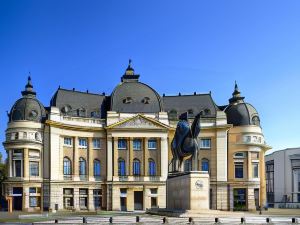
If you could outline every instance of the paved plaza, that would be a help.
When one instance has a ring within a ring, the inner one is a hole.
[[[142,212],[138,213],[124,212],[126,213],[116,212],[101,212],[97,214],[88,213],[84,214],[74,213],[40,214],[28,214],[20,212],[16,212],[9,214],[5,212],[0,212],[0,222],[4,224],[31,224],[38,225],[53,224],[57,221],[58,224],[83,224],[83,222],[90,224],[112,224],[131,224],[163,224],[163,216],[151,215]],[[299,221],[300,225],[300,209],[271,209],[268,211],[264,211],[261,216],[258,211],[253,213],[247,212],[225,212],[215,213],[215,210],[212,214],[206,213],[194,215],[192,216],[193,222],[190,223],[188,217],[166,217],[166,223],[170,224],[241,224],[241,218],[245,218],[245,224],[267,224],[267,218],[270,218],[270,224],[292,224],[292,218],[296,218],[295,225]],[[215,218],[219,218],[219,223],[215,223]],[[137,222],[137,217],[138,215],[139,222]],[[113,221],[109,221],[111,217]]]

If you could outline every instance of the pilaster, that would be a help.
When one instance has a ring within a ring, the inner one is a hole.
[[[129,153],[129,158],[128,162],[129,166],[128,165],[129,170],[128,172],[130,173],[128,173],[131,177],[133,174],[133,139],[134,138],[130,137],[128,142],[129,146],[128,145]]]
[[[114,158],[113,152],[113,148],[112,137],[107,135],[107,165],[106,163],[107,169],[107,181],[112,181],[113,171],[113,167],[115,163],[116,165],[115,159],[113,162],[113,156]]]
[[[149,157],[148,144],[148,138],[143,138],[143,148],[144,164],[144,176],[148,176],[148,161]]]
[[[93,168],[94,161],[93,148],[93,139],[94,138],[90,137],[88,139],[88,147],[87,151],[88,157],[88,171],[89,181],[95,181]]]
[[[160,161],[161,169],[161,176],[163,180],[166,180],[168,175],[168,142],[167,137],[161,137],[160,153],[161,155]]]
[[[265,171],[265,158],[264,153],[265,153],[262,149],[259,155],[260,161],[259,159],[260,177],[260,206],[263,207],[266,205],[266,188]]]
[[[88,189],[88,210],[91,211],[95,211],[94,202],[93,193],[93,189]]]
[[[74,181],[78,181],[80,180],[79,177],[79,158],[78,149],[79,145],[78,141],[78,137],[74,137],[73,140],[74,145],[73,143],[74,150],[73,153],[73,165],[74,165],[73,169],[73,173],[74,177],[73,178]],[[75,205],[75,200],[74,203]]]
[[[28,152],[28,148],[24,148],[23,153],[23,172],[24,180],[28,180],[29,178],[29,167]]]

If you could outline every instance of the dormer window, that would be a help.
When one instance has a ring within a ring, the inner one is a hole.
[[[85,117],[85,113],[86,113],[85,109],[81,107],[82,108],[77,109],[77,116],[81,117]]]
[[[188,112],[188,117],[193,117],[194,113],[193,114],[193,109],[189,109]]]
[[[133,99],[131,97],[127,97],[123,99],[123,102],[124,104],[128,104],[132,103]]]
[[[211,113],[210,109],[205,109],[204,111],[204,115],[210,115]]]
[[[252,119],[252,121],[253,125],[260,126],[260,120],[258,116],[254,116]]]
[[[142,101],[144,104],[149,104],[150,102],[150,98],[148,97],[144,97]]]

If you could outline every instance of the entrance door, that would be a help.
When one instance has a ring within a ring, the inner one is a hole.
[[[23,192],[23,188],[21,187],[14,187],[13,190],[13,210],[22,210]]]
[[[127,211],[127,198],[125,197],[120,197],[121,211]]]
[[[259,189],[254,189],[254,192],[255,204],[257,211],[259,208]]]
[[[134,210],[143,210],[143,191],[134,191]]]
[[[247,210],[246,199],[246,189],[244,188],[236,188],[238,189],[234,189],[234,210],[239,211],[243,211]]]

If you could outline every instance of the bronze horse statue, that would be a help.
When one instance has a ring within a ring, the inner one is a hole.
[[[198,170],[198,162],[197,157],[199,148],[198,145],[197,138],[200,132],[200,117],[201,113],[196,115],[191,127],[190,127],[187,116],[186,112],[179,117],[179,121],[177,124],[176,132],[172,141],[171,146],[173,157],[172,162],[173,168],[173,172],[178,172],[183,171],[182,166],[183,159],[192,156],[193,162],[192,161],[193,170]]]

